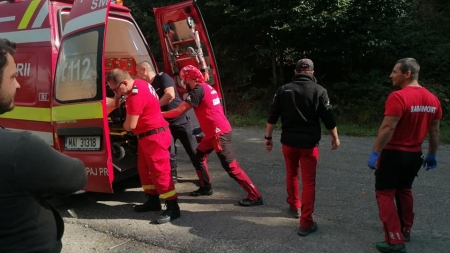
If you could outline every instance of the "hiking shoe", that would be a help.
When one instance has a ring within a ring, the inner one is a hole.
[[[263,202],[262,198],[258,198],[257,200],[252,200],[245,198],[247,199],[243,199],[239,201],[239,205],[242,206],[248,207],[252,206],[263,205]]]
[[[295,218],[300,218],[300,208],[296,209],[293,209],[289,208],[289,211],[291,215]]]
[[[403,234],[404,240],[406,242],[410,242],[410,235],[408,234]]]
[[[195,191],[191,192],[190,195],[191,196],[199,196],[204,195],[209,196],[213,194],[213,191],[211,187],[201,187]]]
[[[314,221],[310,228],[305,228],[300,226],[298,231],[298,235],[302,236],[306,236],[310,234],[311,233],[315,232],[318,228],[316,221],[315,223]]]
[[[403,244],[396,244],[392,245],[387,242],[383,241],[384,242],[380,242],[376,243],[376,247],[380,252],[385,253],[406,253],[406,246]]]

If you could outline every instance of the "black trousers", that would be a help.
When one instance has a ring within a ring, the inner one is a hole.
[[[196,156],[195,153],[198,145],[197,141],[195,137],[192,133],[193,127],[192,129],[191,121],[188,119],[187,123],[179,124],[171,124],[170,127],[171,133],[173,138],[169,149],[170,153],[170,162],[173,174],[174,172],[175,174],[177,167],[176,155],[176,151],[175,144],[176,140],[180,140],[181,143],[189,157],[193,165],[196,169],[201,167],[201,164],[199,160]]]
[[[381,153],[379,160],[378,168],[375,172],[376,180],[375,186],[377,190],[404,189],[411,189],[414,180],[423,163],[423,152],[410,152],[395,150],[384,149]]]

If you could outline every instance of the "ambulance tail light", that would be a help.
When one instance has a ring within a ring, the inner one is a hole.
[[[61,150],[59,140],[59,138],[57,134],[58,133],[54,133],[54,148],[57,150]]]

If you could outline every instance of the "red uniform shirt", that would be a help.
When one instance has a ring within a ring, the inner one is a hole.
[[[131,115],[140,115],[136,127],[133,131],[134,134],[138,134],[146,132],[156,128],[164,127],[169,125],[167,121],[162,116],[158,97],[152,85],[144,81],[139,79],[135,79],[134,84],[139,89],[137,94],[130,93],[126,100],[126,114]]]
[[[192,90],[189,93],[185,100],[188,103],[194,107],[194,111],[199,122],[200,126],[202,130],[205,134],[205,138],[211,137],[217,134],[223,134],[231,131],[232,129],[230,124],[226,117],[225,118],[223,107],[219,98],[217,92],[214,88],[209,85],[205,83],[200,83]]]
[[[423,87],[409,87],[409,86],[390,94],[386,102],[385,111],[384,115],[400,117],[399,121],[391,139],[385,148],[390,149],[412,152],[420,152],[422,143],[425,138],[431,123],[434,120],[442,118],[442,110],[441,105],[436,96]]]

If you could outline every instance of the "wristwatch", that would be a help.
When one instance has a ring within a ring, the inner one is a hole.
[[[271,135],[270,137],[264,136],[264,139],[268,140],[272,140],[272,139]]]

